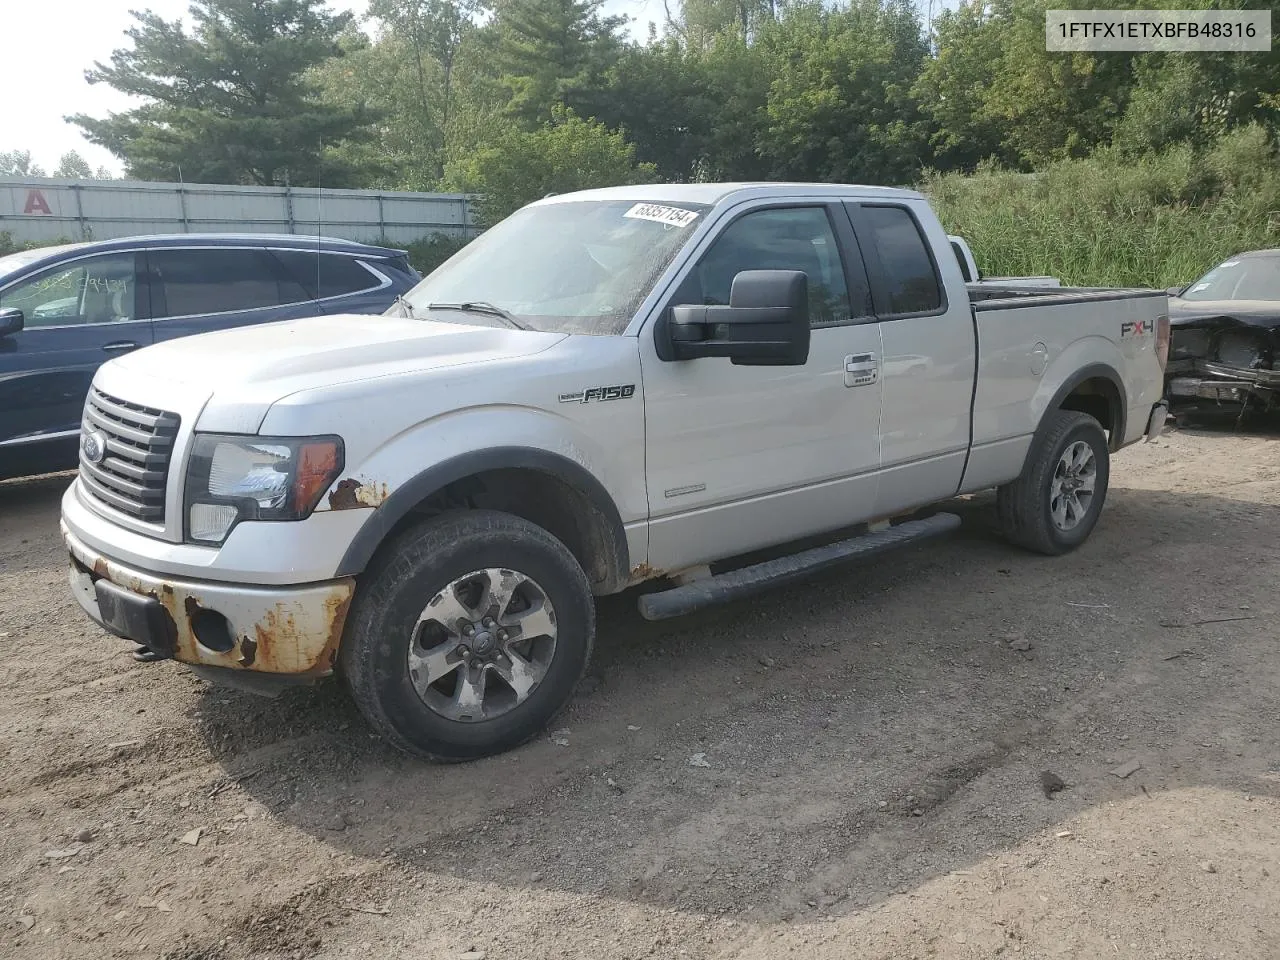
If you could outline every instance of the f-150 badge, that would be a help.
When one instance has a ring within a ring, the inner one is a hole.
[[[631,398],[635,391],[635,384],[588,388],[582,391],[559,394],[559,401],[563,403],[586,403],[594,401],[605,401]]]

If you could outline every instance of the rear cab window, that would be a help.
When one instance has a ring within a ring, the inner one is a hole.
[[[883,318],[933,314],[943,311],[945,304],[942,285],[930,247],[918,223],[907,207],[894,204],[848,203],[848,209],[860,243],[868,262],[877,314]]]

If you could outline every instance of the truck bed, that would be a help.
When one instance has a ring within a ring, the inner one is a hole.
[[[1160,399],[1163,377],[1155,349],[1157,319],[1168,311],[1165,292],[1143,289],[997,287],[968,285],[978,354],[972,416],[972,445],[964,483],[965,492],[1001,483],[1018,474],[1043,411],[1057,405],[1059,393],[1078,384],[1081,378],[1095,378],[1099,420],[1113,403],[1112,450],[1141,438],[1153,404]]]

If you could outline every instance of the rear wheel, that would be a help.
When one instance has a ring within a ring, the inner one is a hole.
[[[997,502],[1002,533],[1012,542],[1031,550],[1052,555],[1062,554],[1078,547],[1089,535],[1096,524],[1105,501],[1109,478],[1109,453],[1106,434],[1099,422],[1088,414],[1072,411],[1056,411],[1048,415],[1047,427],[1037,439],[1021,475],[1014,481],[999,488]]]
[[[567,547],[540,527],[514,516],[488,510],[445,515],[407,532],[383,550],[362,584],[342,651],[343,672],[357,705],[377,730],[401,749],[420,757],[449,761],[472,759],[509,749],[535,736],[566,703],[586,668],[594,637],[594,609],[587,578]]]

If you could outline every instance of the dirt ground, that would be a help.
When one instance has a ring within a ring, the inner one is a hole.
[[[55,522],[66,475],[0,486],[0,956],[19,958],[472,958],[853,958],[996,957],[1280,957],[1280,666],[1275,625],[1280,608],[1280,438],[1218,431],[1177,431],[1115,457],[1109,505],[1090,543],[1058,560],[1023,554],[996,539],[991,497],[964,502],[961,534],[714,612],[657,625],[641,621],[629,596],[602,602],[597,659],[580,694],[549,735],[501,758],[448,768],[409,761],[380,744],[333,684],[270,701],[206,686],[174,663],[134,664],[125,644],[89,626],[69,596]],[[1046,797],[1046,771],[1066,786]]]

